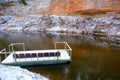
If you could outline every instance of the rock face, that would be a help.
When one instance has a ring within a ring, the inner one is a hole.
[[[0,5],[0,16],[9,15],[15,16],[18,17],[30,15],[33,14],[31,15],[35,14],[39,14],[48,13],[48,9],[50,8],[48,8],[50,5],[50,0],[26,0],[27,4],[27,5],[20,4],[19,1],[20,0],[12,0],[12,3],[11,0],[7,0],[3,1],[5,0],[0,0],[0,3],[4,3],[4,5]]]
[[[81,33],[85,34],[85,33],[89,34],[100,35],[107,35],[120,36],[120,14],[114,12],[120,12],[120,0],[25,0],[27,1],[27,5],[26,6],[18,3],[19,2],[9,2],[9,6],[0,6],[0,32],[8,31],[9,32],[23,32],[50,31],[64,32]],[[51,14],[82,14],[80,13],[86,14],[93,13],[91,14],[105,13],[107,12],[112,12],[112,13],[97,15],[79,15],[75,16],[75,15],[64,16],[60,15],[61,16],[49,15],[39,15],[42,14],[48,13]]]
[[[17,0],[0,0],[0,4],[13,1],[19,1]]]
[[[31,15],[24,17],[18,17],[18,18],[11,16],[4,16],[0,17],[0,32],[6,32],[4,31],[13,32],[36,32],[43,31],[52,32],[69,33],[81,33],[86,34],[103,35],[116,36],[120,36],[120,16],[116,14],[112,15],[94,16],[85,16],[87,17],[79,16],[64,16],[48,15]]]
[[[120,5],[120,0],[51,0],[51,7],[50,9],[51,13],[56,14],[62,14],[77,13],[98,13],[109,12],[113,11],[118,12],[120,12],[120,7],[119,3]]]
[[[9,2],[9,5],[4,7],[0,8],[0,15],[6,15],[4,14],[8,15],[19,16],[24,16],[32,14],[79,14],[83,13],[81,14],[88,13],[86,14],[92,13],[93,15],[93,13],[97,14],[108,12],[120,12],[120,0],[26,0],[27,4],[26,6],[19,4],[20,3],[16,1],[18,0],[4,0],[6,1],[1,0],[0,3],[7,2]],[[11,2],[12,1],[14,2]]]

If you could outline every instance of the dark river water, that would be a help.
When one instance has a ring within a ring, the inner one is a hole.
[[[54,48],[54,42],[57,41],[67,41],[73,50],[72,55],[72,61],[70,64],[54,65],[40,66],[28,67],[24,67],[27,69],[33,72],[39,73],[44,76],[50,79],[51,80],[120,80],[120,38],[109,37],[101,36],[84,35],[80,35],[60,34],[42,33],[35,33],[31,34],[23,33],[0,33],[0,49],[7,48],[7,46],[11,43],[20,42],[24,42],[27,50],[36,49],[50,49]]]

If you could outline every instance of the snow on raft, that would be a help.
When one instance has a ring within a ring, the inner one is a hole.
[[[48,79],[44,77],[39,75],[40,74],[33,73],[25,69],[19,68],[21,67],[16,67],[8,66],[0,65],[0,80],[48,80]]]

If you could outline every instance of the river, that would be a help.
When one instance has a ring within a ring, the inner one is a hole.
[[[27,50],[36,49],[50,49],[54,48],[54,42],[57,41],[67,41],[73,50],[72,55],[72,61],[70,64],[54,65],[40,66],[28,67],[24,67],[31,71],[38,73],[50,79],[51,80],[120,80],[120,38],[111,37],[101,36],[85,35],[67,34],[61,33],[63,34],[57,33],[56,34],[50,33],[0,33],[0,49],[7,48],[8,48],[7,46],[11,43],[20,42],[24,42]]]

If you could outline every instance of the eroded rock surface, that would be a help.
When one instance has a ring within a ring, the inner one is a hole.
[[[51,7],[50,11],[54,14],[63,14],[78,13],[101,13],[114,11],[115,12],[120,12],[120,7],[119,3],[120,5],[120,0],[51,0]]]
[[[120,36],[120,16],[116,14],[115,15],[99,16],[65,16],[49,15],[31,15],[24,17],[18,17],[8,16],[4,16],[0,17],[0,27],[1,27],[0,31],[2,32],[6,31],[11,32],[33,32],[46,31],[51,32],[70,33],[75,33],[80,34],[78,33],[88,34],[101,35],[116,36]]]

